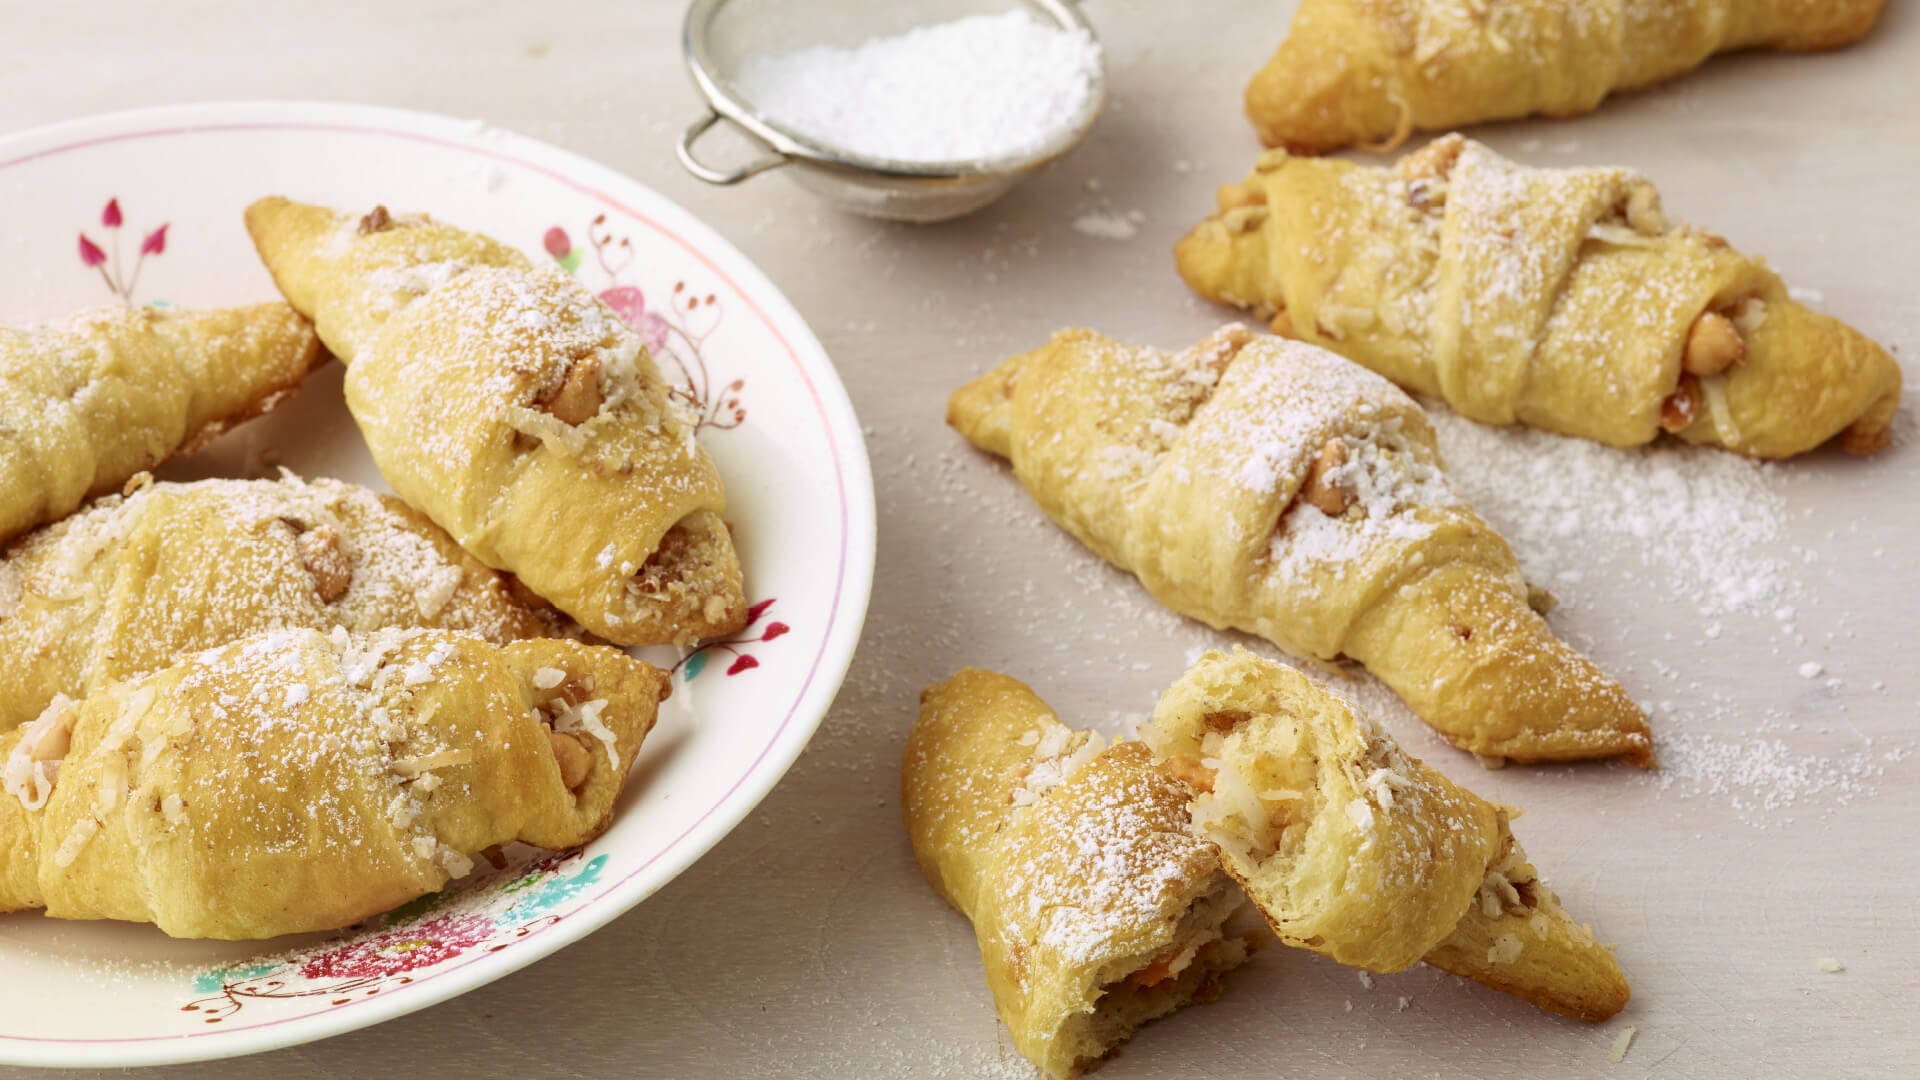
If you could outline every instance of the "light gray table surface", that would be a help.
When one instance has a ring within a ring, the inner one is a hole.
[[[234,1076],[1016,1077],[1030,1075],[995,1021],[969,930],[918,878],[898,816],[898,760],[920,688],[965,663],[999,668],[1032,682],[1069,720],[1117,731],[1137,721],[1198,648],[1235,640],[1173,617],[1046,523],[1004,471],[967,450],[941,422],[944,396],[967,376],[1069,324],[1166,346],[1190,342],[1224,317],[1188,294],[1172,272],[1169,247],[1258,150],[1238,107],[1240,87],[1281,36],[1292,4],[1242,0],[1090,0],[1109,49],[1113,101],[1088,144],[982,215],[929,229],[882,225],[829,211],[775,175],[729,191],[705,187],[679,170],[670,147],[698,106],[678,57],[678,3],[140,3],[34,4],[0,1],[0,127],[11,130],[139,105],[275,97],[360,101],[475,117],[602,160],[690,207],[759,263],[809,319],[839,366],[866,427],[880,498],[879,570],[864,643],[846,685],[809,750],[757,812],[686,875],[590,939],[462,998],[371,1029],[218,1067]],[[1510,512],[1522,561],[1561,568],[1558,625],[1654,709],[1668,771],[1647,777],[1621,767],[1480,770],[1394,707],[1386,719],[1410,749],[1487,795],[1528,808],[1517,829],[1544,875],[1617,951],[1635,1000],[1613,1024],[1587,1028],[1424,968],[1374,981],[1308,955],[1270,948],[1214,1003],[1143,1031],[1102,1077],[1540,1076],[1641,1077],[1911,1076],[1920,1071],[1920,892],[1916,665],[1920,451],[1906,441],[1867,465],[1824,453],[1782,468],[1737,472],[1775,501],[1776,534],[1753,544],[1795,610],[1708,616],[1657,559],[1660,537],[1543,539]],[[1739,56],[1575,122],[1502,125],[1478,134],[1529,162],[1632,164],[1662,184],[1671,214],[1714,226],[1907,358],[1920,342],[1920,14],[1904,6],[1862,46],[1834,56]],[[1138,233],[1121,241],[1075,230],[1084,214],[1134,216]],[[1609,1046],[1629,1023],[1638,1034],[1624,1063],[1608,1064]],[[1542,444],[1494,436],[1510,467]],[[1497,526],[1520,494],[1483,506]]]

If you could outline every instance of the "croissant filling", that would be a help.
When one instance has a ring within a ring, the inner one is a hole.
[[[592,698],[593,688],[590,676],[581,682],[567,682],[565,673],[550,667],[535,671],[532,682],[537,689],[552,693],[536,705],[536,710],[561,773],[563,782],[569,791],[578,791],[590,777],[595,761],[584,738],[590,737],[602,743],[610,768],[617,773],[622,765],[616,735],[601,717],[610,702],[603,698]]]
[[[1283,720],[1275,725],[1264,749],[1249,756],[1228,745],[1229,736],[1247,716],[1237,713],[1217,713],[1204,718],[1209,729],[1199,742],[1199,757],[1160,747],[1170,771],[1197,792],[1191,807],[1195,828],[1237,864],[1250,870],[1277,856],[1297,855],[1305,849],[1307,831],[1321,803],[1310,768],[1311,756],[1291,752],[1302,737],[1298,727]]]
[[[1161,950],[1113,962],[1100,972],[1100,995],[1081,1029],[1066,1033],[1074,1040],[1078,1068],[1103,1058],[1140,1026],[1169,1014],[1196,1000],[1206,1000],[1215,992],[1220,976],[1244,962],[1253,950],[1252,935],[1235,933],[1230,924],[1247,909],[1235,888],[1224,885],[1196,899],[1182,918],[1171,943]]]
[[[657,548],[639,568],[627,569],[626,598],[636,620],[682,625],[695,622],[711,627],[727,625],[737,614],[728,598],[733,592],[734,569],[723,523],[711,512],[701,511],[688,516],[666,532]]]

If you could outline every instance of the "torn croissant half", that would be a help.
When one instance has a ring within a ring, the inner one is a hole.
[[[556,616],[517,600],[505,579],[464,552],[438,528],[398,499],[333,479],[306,480],[286,472],[280,479],[139,483],[126,494],[103,497],[67,519],[24,536],[0,558],[0,657],[0,733],[33,720],[57,696],[83,697],[107,685],[163,668],[188,655],[271,630],[303,627],[361,632],[412,628],[461,629],[498,644],[560,632]]]
[[[1240,651],[1207,653],[1162,696],[1144,738],[1193,791],[1194,825],[1219,848],[1223,863],[1284,942],[1363,969],[1392,973],[1422,960],[1552,1011],[1586,1021],[1602,1021],[1625,1007],[1630,990],[1612,954],[1566,912],[1532,867],[1508,827],[1509,811],[1473,795],[1405,753],[1352,704],[1284,665]]]
[[[287,305],[278,303],[228,309],[206,310],[117,307],[83,312],[56,324],[24,331],[0,327],[0,490],[0,545],[35,526],[63,518],[90,497],[117,490],[139,472],[204,444],[236,424],[270,410],[325,358],[312,327]]]
[[[1302,0],[1285,41],[1245,90],[1246,112],[1267,145],[1314,153],[1356,145],[1388,149],[1416,130],[1446,129],[1487,120],[1535,115],[1566,117],[1591,111],[1611,92],[1640,88],[1688,72],[1717,53],[1746,49],[1816,50],[1840,47],[1865,35],[1875,23],[1885,0],[1663,0],[1653,3],[1624,0],[1506,0],[1496,3],[1429,0]]]
[[[1619,757],[1650,766],[1651,742],[1644,714],[1619,685],[1557,636],[1536,609],[1509,546],[1452,491],[1424,410],[1389,382],[1326,350],[1229,326],[1181,353],[1130,347],[1085,330],[1067,330],[955,392],[948,406],[948,422],[979,447],[1010,459],[1016,476],[1050,517],[1108,561],[1132,573],[1167,607],[1218,628],[1238,628],[1320,661],[1357,660],[1401,696],[1419,716],[1464,750],[1525,761]]]
[[[35,722],[0,737],[0,912],[42,907],[50,917],[150,922],[177,938],[256,939],[343,927],[434,891],[471,870],[475,856],[510,841],[559,850],[586,843],[608,828],[628,771],[670,685],[663,673],[614,649],[551,639],[497,646],[457,632],[420,630],[363,634],[275,631],[193,656],[139,681],[112,685],[77,702],[60,697]]]
[[[694,437],[698,418],[663,376],[639,335],[612,309],[556,266],[534,266],[520,253],[484,236],[415,215],[390,215],[382,206],[361,217],[270,196],[250,206],[245,217],[257,249],[290,303],[313,319],[322,340],[347,364],[346,399],[379,468],[393,487],[483,562],[516,575],[528,587],[605,639],[625,645],[689,642],[738,630],[748,617],[739,561],[722,516],[726,504],[719,472]]]
[[[1256,940],[1234,925],[1245,904],[1208,844],[1191,835],[1187,790],[1155,763],[1142,743],[1105,744],[1096,736],[1070,729],[1024,684],[993,672],[968,668],[923,693],[920,716],[909,738],[902,775],[904,817],[917,859],[932,886],[973,923],[995,1003],[1019,1051],[1051,1077],[1072,1077],[1098,1064],[1141,1025],[1218,994],[1220,975],[1244,962]]]
[[[1628,170],[1615,168],[1542,169],[1521,166],[1470,140],[1450,134],[1384,169],[1268,151],[1244,180],[1220,189],[1218,210],[1178,242],[1175,259],[1182,277],[1202,297],[1254,311],[1281,333],[1334,350],[1415,392],[1438,397],[1472,420],[1499,425],[1522,424],[1622,447],[1640,446],[1666,434],[1756,457],[1783,459],[1838,438],[1845,451],[1869,455],[1887,446],[1902,387],[1901,369],[1886,351],[1852,327],[1803,306],[1765,261],[1739,253],[1716,234],[1667,220],[1654,185]]]

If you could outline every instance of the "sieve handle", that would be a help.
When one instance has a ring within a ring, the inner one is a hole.
[[[684,131],[677,144],[677,156],[684,167],[696,177],[711,184],[726,186],[737,184],[763,172],[789,164],[792,160],[788,155],[770,147],[764,155],[738,167],[723,169],[709,165],[699,159],[695,151],[695,144],[723,118],[717,111],[710,109],[705,116],[696,121]]]

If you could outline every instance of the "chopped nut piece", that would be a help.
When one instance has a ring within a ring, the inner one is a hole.
[[[1303,498],[1329,516],[1338,517],[1354,504],[1355,495],[1348,484],[1334,480],[1331,473],[1347,463],[1348,455],[1344,441],[1336,437],[1327,440],[1308,473],[1303,489]]]
[[[549,728],[546,735],[559,768],[563,782],[569,791],[577,791],[585,782],[590,773],[594,763],[591,753],[572,735],[555,731]]]
[[[1634,188],[1628,198],[1624,213],[1629,226],[1643,235],[1653,236],[1665,233],[1670,226],[1661,207],[1658,191],[1652,184],[1643,182]]]
[[[1270,172],[1278,168],[1286,162],[1290,156],[1289,152],[1283,148],[1274,148],[1263,151],[1256,159],[1254,167],[1256,173],[1263,173]]]
[[[386,229],[391,223],[391,217],[385,205],[377,205],[359,221],[357,230],[359,234],[364,235],[375,233]]]
[[[1698,379],[1690,374],[1682,374],[1675,392],[1662,402],[1660,409],[1660,426],[1667,432],[1679,432],[1692,424],[1698,414],[1701,402],[1701,392]]]
[[[1714,312],[1703,312],[1694,322],[1689,332],[1682,358],[1682,367],[1688,373],[1703,377],[1714,376],[1743,361],[1746,355],[1745,342],[1736,326],[1727,316]]]
[[[1237,234],[1249,232],[1263,224],[1270,212],[1263,206],[1239,206],[1225,211],[1221,219],[1223,225],[1230,233]]]
[[[1458,135],[1436,139],[1404,159],[1400,166],[1409,181],[1420,179],[1446,180],[1466,146],[1466,141]]]
[[[1223,211],[1245,206],[1264,205],[1268,199],[1264,188],[1237,183],[1229,183],[1219,186],[1216,195],[1219,208]]]
[[[351,583],[353,571],[352,564],[345,551],[341,535],[330,526],[321,525],[300,533],[296,540],[296,546],[303,565],[313,578],[315,588],[324,603],[333,603],[345,595]]]
[[[1558,602],[1554,594],[1545,588],[1528,582],[1527,589],[1527,603],[1535,612],[1544,616],[1551,613],[1557,606]]]
[[[1198,791],[1209,792],[1213,791],[1214,773],[1197,759],[1182,755],[1174,755],[1165,760],[1166,771],[1177,780]]]
[[[568,369],[559,387],[544,398],[540,403],[550,415],[568,425],[578,426],[599,413],[602,403],[600,362],[596,357],[586,356],[575,361]]]
[[[1276,334],[1283,337],[1292,338],[1297,337],[1291,316],[1287,309],[1282,308],[1275,313],[1269,322],[1270,329]]]

